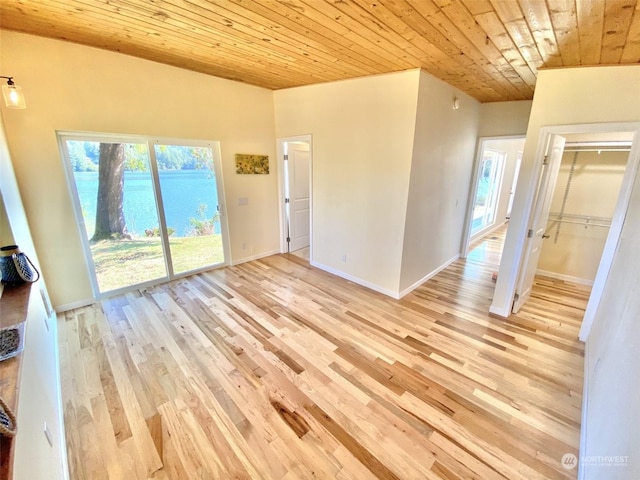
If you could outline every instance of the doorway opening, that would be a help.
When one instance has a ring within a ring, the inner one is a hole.
[[[591,286],[595,277],[615,210],[629,156],[631,141],[574,141],[575,135],[569,134],[564,136],[566,141],[555,186],[553,190],[545,234],[549,236],[544,240],[538,262],[536,273],[574,283]]]
[[[462,248],[462,257],[466,258],[469,253],[471,244],[490,234],[496,229],[501,227],[508,220],[511,210],[512,201],[519,172],[524,144],[524,136],[494,137],[481,138],[479,141],[474,171],[474,179],[467,208],[467,220]]]
[[[508,232],[506,241],[512,244],[511,258],[503,257],[499,271],[496,292],[490,311],[504,317],[518,310],[526,303],[534,277],[538,269],[541,251],[552,251],[554,247],[545,243],[554,242],[556,238],[576,236],[570,229],[578,227],[582,236],[573,247],[569,241],[559,259],[568,265],[567,248],[573,253],[578,249],[587,250],[592,248],[597,237],[607,237],[600,240],[600,254],[589,253],[581,261],[586,264],[595,258],[593,285],[580,332],[580,340],[586,340],[607,279],[623,225],[640,159],[640,124],[599,124],[550,127],[543,127],[527,192],[522,192],[524,208],[519,209],[526,219],[518,225],[520,232]],[[614,204],[612,214],[602,211],[604,198],[610,198],[608,209]],[[602,156],[607,150],[618,152],[606,160]],[[512,264],[520,257],[520,264]],[[577,278],[566,278],[573,282]],[[602,236],[603,229],[609,230]]]
[[[312,245],[311,212],[312,203],[311,199],[312,185],[311,181],[312,163],[311,135],[292,137],[279,139],[278,145],[280,164],[281,206],[282,231],[281,238],[281,252],[294,254],[310,262]]]
[[[225,264],[228,250],[227,227],[221,200],[223,196],[218,142],[184,142],[143,137],[72,133],[60,133],[58,137],[73,201],[95,297],[99,298],[194,273]]]

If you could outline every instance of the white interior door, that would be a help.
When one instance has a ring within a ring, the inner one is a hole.
[[[288,143],[288,159],[286,163],[288,172],[289,224],[289,251],[295,251],[309,246],[310,242],[310,153],[308,144]]]
[[[517,154],[516,165],[511,186],[507,210],[506,214],[506,218],[510,218],[511,213],[516,189],[517,187],[517,182],[519,174],[523,152],[518,150]]]
[[[545,233],[553,194],[560,166],[566,138],[558,135],[553,135],[550,140],[550,144],[543,169],[536,198],[533,208],[533,213],[530,223],[530,227],[522,265],[516,290],[516,298],[513,305],[513,313],[518,312],[530,295],[543,241],[546,237]]]

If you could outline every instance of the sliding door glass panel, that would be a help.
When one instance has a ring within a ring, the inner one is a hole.
[[[78,220],[83,224],[99,291],[102,293],[168,277],[161,239],[158,233],[158,216],[149,161],[148,146],[144,143],[125,143],[73,140],[67,139],[65,143],[66,151],[72,170],[77,203],[80,209],[82,218]]]
[[[500,187],[502,165],[504,161],[504,154],[499,152],[488,150],[484,150],[479,173],[474,206],[471,234],[474,235],[495,222],[497,203]]]
[[[224,263],[224,255],[220,219],[218,208],[219,202],[212,148],[206,147],[171,145],[155,145],[154,150],[157,167],[172,264],[174,275]]]

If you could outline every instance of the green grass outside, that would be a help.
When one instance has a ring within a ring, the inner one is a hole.
[[[100,291],[104,292],[165,277],[167,273],[163,256],[161,241],[157,236],[150,238],[138,238],[131,240],[105,240],[91,244],[91,249]],[[181,237],[169,238],[170,246],[175,273],[181,273],[203,267],[208,265],[220,263],[224,261],[221,235]]]

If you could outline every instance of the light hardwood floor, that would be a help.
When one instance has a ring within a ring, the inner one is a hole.
[[[310,247],[307,246],[307,247],[294,251],[289,254],[294,255],[295,255],[305,260],[306,260],[308,264],[310,260]]]
[[[64,409],[70,469],[73,479],[225,479],[236,478],[277,479],[513,479],[576,478],[576,470],[564,470],[559,462],[564,453],[578,453],[584,346],[576,339],[588,292],[584,288],[538,277],[533,295],[521,313],[505,321],[487,315],[493,288],[491,273],[497,270],[503,231],[477,245],[467,261],[458,261],[399,302],[313,268],[296,255],[281,255],[205,273],[146,290],[112,298],[97,305],[69,312],[61,318],[60,339]]]

